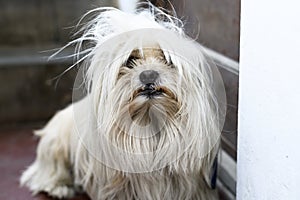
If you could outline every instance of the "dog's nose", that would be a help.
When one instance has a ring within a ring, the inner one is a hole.
[[[146,70],[142,72],[141,72],[139,76],[140,80],[143,84],[151,84],[155,83],[155,82],[159,76],[159,73],[157,71],[151,70]]]

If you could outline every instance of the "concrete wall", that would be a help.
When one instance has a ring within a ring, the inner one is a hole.
[[[70,33],[73,29],[72,26],[76,25],[77,22],[84,13],[89,10],[96,7],[101,6],[111,5],[113,1],[105,0],[89,0],[85,1],[63,0],[25,0],[27,1],[19,0],[0,0],[0,25],[1,29],[0,34],[0,48],[15,46],[13,47],[28,46],[36,47],[39,46],[45,46],[50,44],[57,43],[61,45],[66,43],[70,37]]]
[[[29,122],[48,119],[55,112],[71,102],[71,97],[74,78],[76,74],[76,70],[64,74],[60,79],[56,79],[66,68],[72,64],[72,60],[47,61],[47,57],[55,52],[54,48],[59,48],[66,44],[70,39],[74,26],[85,12],[93,8],[100,6],[112,5],[115,1],[103,0],[73,1],[74,0],[51,0],[47,1],[35,0],[10,0],[8,1],[0,0],[0,105],[0,126],[9,126],[14,123]],[[46,53],[42,51],[50,51]]]
[[[300,14],[299,10],[300,2],[296,0],[284,1],[262,0],[242,0],[241,25],[241,42],[240,75],[239,118],[238,161],[238,174],[237,200],[263,200],[267,199],[278,200],[300,200],[300,158],[299,154],[300,128],[299,124],[300,116],[300,81],[299,77],[300,71],[299,57],[300,53],[300,29],[299,22]]]
[[[196,38],[197,33],[199,34],[198,41],[206,46],[219,52],[235,60],[239,61],[239,46],[240,24],[240,0],[186,0],[178,6],[179,13],[183,18],[186,22],[187,30],[192,37]],[[201,30],[198,32],[197,26]],[[180,11],[181,8],[184,11]],[[181,0],[176,0],[179,2]]]

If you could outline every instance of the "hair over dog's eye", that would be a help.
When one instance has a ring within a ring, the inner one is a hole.
[[[125,63],[124,62],[125,67],[130,68],[128,69],[133,69],[135,64],[135,60],[140,59],[137,57],[132,55],[130,56],[129,57]]]
[[[125,66],[130,69],[133,69],[133,65],[129,64],[129,65],[126,64]]]
[[[167,64],[171,67],[169,68],[175,69],[176,68],[172,61],[171,61]]]

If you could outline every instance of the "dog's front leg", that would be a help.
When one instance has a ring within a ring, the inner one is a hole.
[[[70,145],[70,135],[73,127],[72,124],[72,106],[71,106],[57,113],[49,122],[44,129],[35,132],[35,134],[41,137],[37,151],[37,157],[33,164],[22,174],[21,181],[21,185],[26,185],[35,194],[42,191],[47,192],[51,196],[61,198],[70,197],[74,195],[73,182],[71,168],[69,147]]]

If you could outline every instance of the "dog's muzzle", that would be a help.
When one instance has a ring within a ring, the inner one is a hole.
[[[162,93],[162,91],[156,87],[155,88],[155,84],[159,76],[159,74],[157,71],[153,70],[146,70],[142,72],[141,72],[139,76],[139,78],[141,82],[144,86],[139,90],[139,95],[141,95],[145,96],[149,98],[153,98],[155,96],[161,95]]]
[[[142,72],[141,72],[139,76],[140,81],[142,84],[142,86],[138,88],[134,92],[132,98],[133,99],[139,96],[143,96],[148,98],[149,99],[153,99],[153,98],[163,96],[171,98],[177,101],[176,95],[170,90],[166,87],[159,84],[158,81],[159,76],[160,76],[158,72],[154,70],[146,70]]]
[[[159,76],[159,73],[157,71],[153,70],[146,70],[142,72],[141,72],[139,76],[141,82],[146,85],[153,84],[155,83]]]

